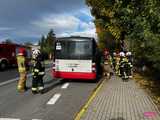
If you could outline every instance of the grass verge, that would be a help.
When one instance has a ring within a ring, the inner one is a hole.
[[[139,86],[147,91],[148,94],[149,92],[149,94],[155,103],[158,107],[159,111],[160,109],[160,80],[154,80],[153,78],[144,76],[138,73],[135,73],[134,76],[134,80],[137,81],[135,82],[139,84]]]

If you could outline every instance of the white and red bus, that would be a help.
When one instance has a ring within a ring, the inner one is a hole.
[[[56,40],[55,47],[54,59],[53,66],[53,75],[55,78],[74,79],[81,79],[96,80],[100,72],[100,56],[96,53],[98,53],[97,50],[98,50],[96,42],[94,38],[84,37],[64,37]]]

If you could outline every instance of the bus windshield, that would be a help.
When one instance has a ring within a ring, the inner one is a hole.
[[[56,45],[56,54],[55,58],[58,59],[81,59],[85,60],[83,59],[89,60],[87,59],[92,59],[92,41],[90,40],[61,40],[57,42]]]

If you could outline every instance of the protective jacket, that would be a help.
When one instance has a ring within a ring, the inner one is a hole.
[[[26,64],[25,57],[20,55],[18,55],[17,58],[18,70],[20,73],[25,72],[26,72]]]
[[[40,76],[38,75],[43,76],[44,76],[45,72],[44,73],[45,69],[44,64],[43,62],[38,60],[34,60],[32,69],[32,73],[33,77]]]

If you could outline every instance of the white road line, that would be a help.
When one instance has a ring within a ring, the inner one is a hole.
[[[9,84],[11,83],[19,80],[19,77],[13,79],[11,79],[7,81],[0,83],[0,87],[4,85]],[[31,77],[33,75],[31,73],[27,75],[27,77]],[[47,71],[51,69],[49,68],[47,69],[45,70]],[[0,120],[1,120],[1,119],[0,118]]]
[[[10,118],[0,118],[0,120],[20,120],[22,119]]]
[[[42,120],[40,119],[31,119],[34,120]]]
[[[55,94],[48,102],[47,104],[50,105],[54,105],[59,98],[60,98],[61,94]]]
[[[69,83],[65,83],[61,88],[63,89],[67,89],[69,85]]]
[[[19,77],[16,78],[12,79],[11,79],[7,81],[0,83],[0,87],[1,86],[14,82],[19,80]],[[27,77],[31,77],[31,74],[28,74]]]

